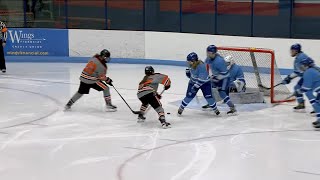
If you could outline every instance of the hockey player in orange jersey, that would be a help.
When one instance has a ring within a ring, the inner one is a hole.
[[[106,111],[116,111],[117,107],[112,104],[111,101],[110,89],[109,89],[108,85],[113,86],[112,81],[113,80],[108,77],[106,77],[107,69],[107,65],[106,65],[110,60],[110,53],[108,50],[104,49],[99,53],[101,54],[97,54],[90,59],[85,68],[84,68],[80,77],[80,85],[78,91],[74,95],[68,102],[65,107],[65,110],[69,110],[74,103],[84,95],[82,94],[89,94],[90,89],[92,88],[98,91],[103,91],[103,93],[106,105]]]
[[[144,114],[149,105],[151,105],[153,109],[157,112],[159,116],[159,120],[163,128],[169,128],[171,124],[167,122],[166,123],[164,110],[160,101],[161,95],[158,94],[157,91],[159,84],[163,84],[164,86],[164,90],[168,90],[171,86],[171,82],[168,76],[163,74],[157,73],[155,73],[153,68],[152,66],[149,66],[145,67],[145,75],[143,79],[139,84],[137,96],[142,103],[140,110],[141,113],[139,114],[138,118],[138,122],[144,122],[145,119]]]

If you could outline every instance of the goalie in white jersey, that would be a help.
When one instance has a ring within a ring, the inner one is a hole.
[[[235,63],[232,56],[230,55],[229,55],[225,57],[225,59],[230,76],[230,80],[229,91],[232,92],[238,93],[241,92],[245,92],[246,90],[246,82],[245,80],[243,71],[241,67]]]

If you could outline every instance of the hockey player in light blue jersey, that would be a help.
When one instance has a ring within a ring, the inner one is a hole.
[[[243,71],[241,67],[235,63],[232,56],[230,55],[229,55],[225,57],[225,59],[230,76],[230,90],[228,91],[237,93],[241,92],[245,92],[246,88],[246,83]]]
[[[291,51],[291,56],[295,58],[293,66],[294,68],[294,72],[289,75],[284,79],[282,83],[285,84],[289,84],[293,78],[300,77],[300,79],[294,88],[295,92],[297,92],[297,90],[301,88],[303,81],[303,77],[302,79],[303,73],[300,69],[300,64],[302,60],[308,58],[308,57],[301,49],[301,45],[299,44],[293,44],[290,49]],[[305,109],[305,105],[303,95],[304,94],[298,93],[295,94],[298,104],[298,105],[294,107],[294,110],[297,111],[304,111]]]
[[[226,104],[230,107],[230,111],[227,112],[227,114],[234,114],[236,113],[236,109],[229,96],[229,87],[230,81],[229,74],[226,63],[223,57],[218,54],[217,52],[217,48],[215,45],[211,45],[207,47],[207,57],[205,62],[207,65],[208,70],[210,75],[211,75],[211,80],[212,86],[213,88],[217,88],[220,96]]]
[[[190,78],[186,95],[181,104],[178,111],[178,114],[181,115],[184,109],[191,101],[196,95],[200,88],[206,100],[209,104],[210,108],[211,107],[217,116],[218,115],[220,114],[219,110],[217,108],[215,100],[212,95],[211,90],[211,84],[209,76],[205,65],[202,61],[198,59],[198,55],[196,53],[192,52],[187,56],[187,60],[189,67],[186,71],[186,75],[189,79]]]
[[[316,128],[320,128],[320,68],[316,66],[315,67],[314,61],[310,58],[306,58],[300,61],[300,70],[305,73],[303,73],[303,77],[302,78],[303,80],[301,88],[296,90],[297,95],[298,94],[302,94],[304,93],[308,98],[310,103],[314,109],[317,119],[317,121],[313,122],[314,127]]]

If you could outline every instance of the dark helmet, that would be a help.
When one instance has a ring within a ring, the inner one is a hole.
[[[298,52],[299,54],[301,51],[301,45],[297,43],[295,44],[293,44],[290,48],[290,50],[294,50]]]
[[[111,54],[110,53],[107,49],[103,49],[100,53],[100,56],[104,58],[110,58]]]
[[[146,75],[150,75],[154,74],[154,68],[151,66],[146,66],[145,69],[145,73]]]
[[[209,45],[207,48],[207,52],[216,53],[217,53],[217,47],[214,45]]]
[[[198,61],[198,55],[194,52],[190,52],[192,53],[188,54],[187,59],[187,61],[192,61],[190,62],[197,61]]]

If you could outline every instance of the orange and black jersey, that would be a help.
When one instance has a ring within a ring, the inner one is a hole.
[[[93,84],[99,81],[106,79],[107,68],[106,63],[100,61],[98,56],[94,56],[94,57],[90,59],[85,68],[84,68],[80,77],[80,80],[85,83],[89,84]]]
[[[154,73],[156,74],[149,75],[144,77],[142,81],[139,84],[138,91],[137,95],[139,99],[140,98],[148,94],[152,93],[157,92],[159,84],[163,84],[165,86],[169,86],[171,85],[171,81],[169,77],[166,75],[158,73]]]

